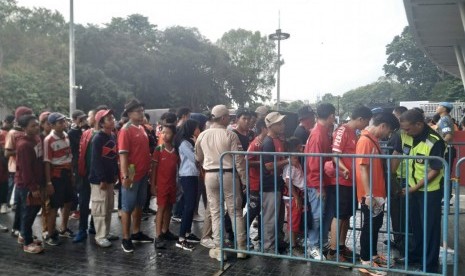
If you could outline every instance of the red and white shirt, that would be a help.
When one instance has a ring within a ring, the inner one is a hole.
[[[336,129],[336,130],[333,134],[333,138],[332,151],[336,153],[345,154],[355,154],[357,141],[356,130],[351,128],[346,124],[345,124]],[[339,162],[342,162],[349,171],[348,177],[346,180],[341,172],[339,175],[339,184],[345,186],[352,186],[353,180],[353,168],[352,166],[353,158],[343,157],[345,158],[340,158]],[[336,179],[332,177],[331,182],[332,185],[336,185]]]
[[[63,137],[58,136],[56,132],[53,129],[48,136],[44,140],[44,161],[49,162],[53,165],[58,166],[64,166],[72,164],[72,154],[70,146],[70,142],[67,134],[63,131]]]

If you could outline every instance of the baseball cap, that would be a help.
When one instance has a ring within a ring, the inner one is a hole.
[[[87,115],[81,110],[75,110],[72,114],[71,116],[73,120],[75,120],[87,117]]]
[[[44,111],[46,112],[42,112],[39,116],[39,122],[45,122],[43,121],[47,120],[48,116],[52,113],[48,111]]]
[[[255,113],[257,113],[259,115],[265,116],[268,112],[268,108],[265,106],[260,106],[256,108]]]
[[[96,119],[97,124],[100,123],[101,119],[110,114],[114,114],[113,111],[114,110],[108,109],[105,110],[101,110],[97,112],[95,116],[95,121]]]
[[[285,115],[282,115],[278,112],[270,112],[265,118],[265,122],[267,127],[269,127],[277,123],[278,123],[284,119]]]
[[[214,106],[211,112],[213,118],[219,118],[226,115],[229,115],[229,111],[225,105],[217,105],[215,106]]]
[[[15,112],[15,116],[16,122],[21,116],[28,115],[32,115],[33,113],[32,109],[29,108],[24,106],[19,106],[21,107],[16,108]]]
[[[299,109],[297,113],[298,113],[298,119],[301,120],[307,118],[308,118],[315,115],[314,111],[313,110],[310,105],[305,105]]]
[[[57,112],[52,112],[54,113],[50,113],[48,117],[48,121],[50,124],[54,124],[58,121],[61,120],[66,119],[66,116],[62,114]]]
[[[453,108],[453,105],[449,102],[440,102],[439,105],[444,107],[448,109],[450,112]]]

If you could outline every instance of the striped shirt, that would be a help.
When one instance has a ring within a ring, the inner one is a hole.
[[[72,159],[72,155],[71,151],[70,142],[67,134],[63,131],[63,137],[58,136],[53,129],[50,134],[45,138],[44,143],[44,161],[49,162],[53,165],[58,166],[64,166],[71,165]]]

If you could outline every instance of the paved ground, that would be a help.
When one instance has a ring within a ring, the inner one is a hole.
[[[213,275],[219,272],[219,262],[208,257],[208,250],[200,245],[192,252],[183,251],[177,248],[172,243],[169,249],[156,252],[152,244],[136,246],[136,251],[132,254],[125,253],[121,250],[119,241],[115,242],[113,248],[103,249],[96,246],[91,236],[84,244],[74,244],[69,240],[65,240],[61,246],[57,247],[47,246],[44,254],[32,255],[24,253],[14,238],[10,234],[0,233],[0,275],[109,275],[114,276],[135,273],[139,275]],[[301,275],[305,274],[318,275],[359,275],[358,270],[349,270],[327,265],[298,261],[281,260],[276,258],[252,257],[244,261],[237,261],[231,253],[227,263],[231,266],[222,275]],[[462,238],[460,245],[459,275],[465,275],[465,243]],[[153,216],[143,223],[143,231],[153,236],[154,225]],[[8,226],[12,224],[13,212],[5,215],[0,215],[0,223]],[[113,233],[121,235],[120,224],[115,212],[113,218]],[[194,223],[193,229],[194,233],[199,234],[203,223]],[[38,225],[41,217],[37,217],[35,227],[36,236],[41,234]],[[70,229],[77,229],[77,221],[70,220]],[[176,234],[179,227],[178,223],[173,223],[171,230]],[[462,216],[460,223],[460,231],[465,231],[465,223]],[[465,206],[465,197],[461,196],[462,202],[461,206]],[[380,241],[386,240],[386,235],[380,237]],[[450,216],[450,228],[453,224],[452,216]],[[381,251],[386,249],[380,244]]]

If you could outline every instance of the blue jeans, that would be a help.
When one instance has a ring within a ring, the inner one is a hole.
[[[121,189],[122,197],[121,195],[122,203],[122,211],[131,213],[136,208],[140,208],[142,209],[145,203],[147,192],[148,179],[146,175],[143,178],[133,183],[131,188],[127,188],[123,187]]]
[[[321,198],[321,205],[320,202],[320,195],[317,189],[313,188],[307,188],[307,196],[308,202],[310,206],[313,219],[312,228],[308,229],[308,237],[307,244],[312,247],[320,245],[320,226],[322,229],[322,246],[326,245],[328,242],[328,234],[331,222],[334,215],[334,209],[329,206],[330,204],[326,205],[325,198]],[[320,209],[322,213],[323,218],[321,222]]]
[[[198,176],[186,176],[184,177],[180,177],[180,182],[182,186],[184,192],[183,197],[184,198],[183,203],[182,219],[181,224],[179,237],[185,237],[187,233],[191,233],[191,228],[193,219],[194,211],[196,203],[198,190]]]
[[[29,191],[27,188],[20,188],[16,187],[15,194],[15,198],[17,201],[17,213],[20,209],[20,229],[21,235],[24,239],[24,245],[28,245],[33,242],[32,231],[32,226],[34,222],[35,218],[41,207],[40,205],[34,206],[27,206],[27,198]]]
[[[10,205],[11,197],[13,195],[14,183],[14,179],[15,173],[9,173],[8,182],[8,189],[7,204]],[[14,202],[16,205],[16,198],[14,198]]]

